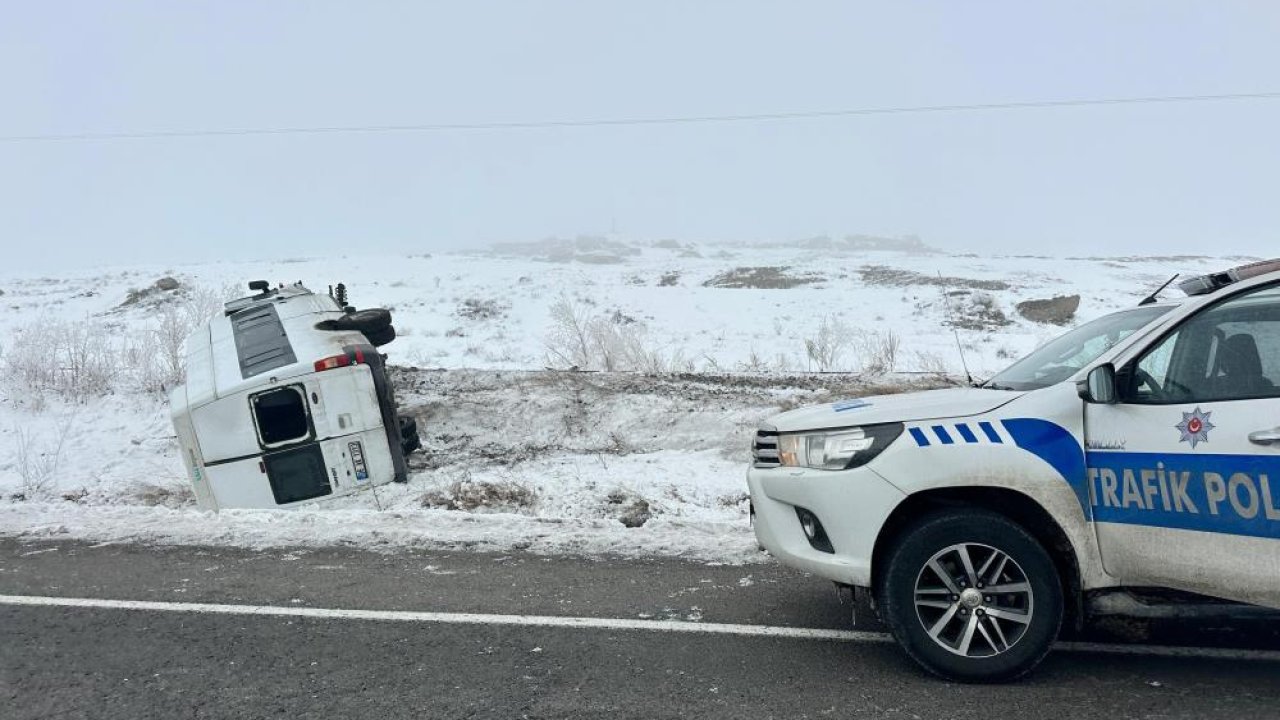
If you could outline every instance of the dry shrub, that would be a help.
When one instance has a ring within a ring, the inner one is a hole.
[[[508,306],[494,299],[468,298],[461,302],[456,312],[459,317],[470,320],[487,320],[500,318],[506,315]]]
[[[875,375],[895,372],[901,343],[900,336],[892,329],[884,331],[874,331],[860,333],[857,339],[862,372]]]
[[[949,368],[945,359],[937,353],[925,351],[917,351],[915,355],[917,371],[934,375],[941,377],[945,377],[949,372]]]
[[[546,340],[547,364],[553,367],[585,370],[630,371],[657,373],[693,371],[693,360],[685,357],[680,349],[669,352],[653,346],[645,324],[618,311],[607,314],[595,312],[586,307],[587,302],[577,303],[562,295],[550,308],[552,324]]]
[[[851,340],[851,330],[837,316],[823,316],[815,336],[804,340],[806,352],[811,368],[821,372],[833,371]]]
[[[873,375],[878,375],[895,372],[901,348],[901,338],[894,330],[871,331],[850,327],[839,318],[832,315],[823,317],[815,334],[803,341],[810,368],[819,372],[828,372],[853,369],[850,365],[842,364],[846,351],[851,349],[856,357],[856,369],[860,372]]]
[[[121,371],[120,354],[121,342],[103,323],[88,321],[72,322],[59,319],[46,319],[18,328],[14,333],[12,343],[3,356],[3,373],[11,398],[41,408],[49,395],[77,401],[111,392]]]
[[[50,495],[57,484],[58,468],[68,433],[64,431],[58,434],[55,442],[47,443],[25,428],[18,426],[13,429],[12,435],[17,444],[16,463],[21,482],[21,495],[23,499],[30,500],[42,499]]]
[[[10,396],[39,409],[50,395],[77,402],[117,392],[162,393],[183,381],[185,376],[185,340],[195,328],[220,311],[225,294],[206,288],[187,288],[183,296],[156,308],[154,316],[140,327],[123,327],[118,323],[95,318],[73,321],[46,317],[17,329],[0,362]]]

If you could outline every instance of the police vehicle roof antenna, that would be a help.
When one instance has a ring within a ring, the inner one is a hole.
[[[953,332],[956,341],[960,359],[969,385],[974,386],[975,384],[967,366],[962,344],[958,334],[958,329],[949,299],[949,289],[946,284],[945,279],[939,270],[938,275],[943,293],[944,302],[946,307],[948,321],[951,325]]]
[[[1149,295],[1142,300],[1138,305],[1141,306],[1152,304],[1158,301],[1157,296],[1178,278],[1181,274],[1175,274],[1170,279]]]

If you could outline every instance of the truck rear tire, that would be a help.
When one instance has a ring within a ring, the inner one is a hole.
[[[1027,674],[1043,660],[1057,638],[1063,619],[1063,588],[1052,557],[1034,537],[1014,521],[985,509],[951,509],[922,517],[900,534],[889,552],[877,595],[881,616],[908,655],[927,670],[946,679],[967,682],[995,682],[1011,680]]]

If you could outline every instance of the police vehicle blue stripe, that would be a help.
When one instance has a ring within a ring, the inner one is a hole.
[[[1129,524],[1280,540],[1280,457],[1250,455],[1089,451],[1087,455],[1088,477],[1093,505],[1093,516],[1096,522]]]
[[[1004,428],[1018,448],[1031,452],[1054,468],[1069,484],[1075,493],[1085,517],[1089,517],[1089,491],[1087,483],[1084,450],[1068,430],[1052,422],[1036,418],[1014,418],[1001,421]]]
[[[1280,540],[1280,457],[1249,455],[1085,451],[1069,430],[1055,423],[1039,418],[1012,418],[999,421],[1013,445],[1042,459],[1071,486],[1087,521],[1148,526]],[[941,445],[956,445],[955,432],[965,443],[978,444],[984,442],[967,422],[908,429],[919,447],[931,446],[930,431]],[[984,439],[992,444],[1006,444],[994,422],[977,422]]]
[[[990,422],[983,421],[978,424],[990,442],[998,444],[1002,444],[1003,442],[1000,436]]]

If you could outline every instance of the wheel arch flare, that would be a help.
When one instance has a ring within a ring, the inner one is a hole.
[[[907,496],[880,530],[871,564],[873,579],[884,547],[907,519],[939,506],[962,504],[982,507],[1011,517],[1028,528],[1053,554],[1068,583],[1078,590],[1115,584],[1102,570],[1091,524],[1091,508],[1084,451],[1077,437],[1065,426],[1043,418],[978,416],[969,418],[910,422],[900,440],[879,458],[873,469]]]

